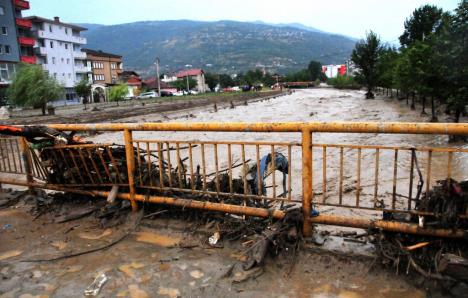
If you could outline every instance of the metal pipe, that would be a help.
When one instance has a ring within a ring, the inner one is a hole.
[[[135,200],[135,188],[134,173],[135,169],[134,150],[132,138],[132,132],[125,128],[124,133],[125,147],[127,164],[128,180],[128,184],[130,193],[128,195],[131,202],[132,210],[137,212],[138,208],[137,202]]]
[[[432,134],[455,135],[468,135],[468,123],[435,123],[379,122],[287,122],[265,123],[226,122],[220,123],[172,122],[170,123],[109,123],[87,124],[49,124],[48,127],[63,131],[121,131],[126,129],[137,131],[217,131],[264,132],[300,132],[307,130],[317,132],[356,133],[376,133],[399,134]]]
[[[304,218],[310,218],[312,200],[313,198],[312,161],[312,132],[309,130],[304,130],[302,133],[302,193],[303,201],[302,205]],[[312,235],[312,227],[309,221],[304,220],[303,230],[304,236],[309,237]]]
[[[387,231],[430,236],[450,238],[467,238],[468,236],[466,232],[462,230],[448,229],[420,228],[417,224],[413,224],[391,221],[352,218],[348,217],[324,214],[320,214],[319,216],[313,217],[309,217],[308,221],[311,223],[333,225],[367,229],[374,228],[378,228]]]

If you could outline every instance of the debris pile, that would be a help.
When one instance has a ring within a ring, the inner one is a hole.
[[[428,279],[442,281],[444,287],[449,289],[460,283],[468,283],[468,244],[465,239],[443,239],[432,237],[379,231],[375,236],[374,244],[383,264],[393,266],[397,273],[402,272],[408,274],[415,272]],[[440,180],[429,192],[423,194],[417,205],[416,211],[434,213],[436,216],[412,216],[411,221],[420,225],[436,228],[463,229],[468,231],[468,224],[467,219],[459,216],[465,214],[468,206],[468,181],[458,182],[452,179]]]

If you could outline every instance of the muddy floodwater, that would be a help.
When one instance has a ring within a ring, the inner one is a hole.
[[[448,176],[458,180],[467,179],[468,153],[458,152],[428,152],[423,148],[455,148],[468,149],[468,143],[449,143],[447,136],[437,135],[313,133],[313,176],[314,202],[335,205],[370,207],[374,206],[401,209],[414,208],[414,202],[408,202],[408,197],[415,198],[418,183],[423,183],[422,191]],[[292,94],[233,107],[225,106],[215,111],[213,107],[195,109],[172,113],[146,115],[122,120],[132,122],[155,122],[159,121],[184,122],[280,122],[334,121],[411,122],[427,122],[428,117],[419,115],[419,111],[411,111],[405,102],[387,98],[378,98],[374,100],[366,100],[362,91],[344,91],[326,88],[298,90]],[[245,150],[245,160],[253,164],[259,158],[273,151],[281,153],[287,157],[291,164],[291,178],[283,184],[283,175],[279,172],[275,173],[275,184],[271,174],[267,179],[267,196],[279,198],[282,194],[286,199],[301,201],[301,180],[302,174],[300,141],[301,137],[299,133],[263,133],[241,132],[237,133],[215,132],[134,132],[134,139],[144,141],[137,144],[143,149],[157,150],[157,143],[144,144],[146,140],[168,142],[171,148],[175,148],[174,141],[180,141],[180,157],[189,163],[189,144],[193,145],[192,154],[193,169],[202,164],[201,146],[195,144],[200,141],[257,141],[277,143],[285,142],[291,144],[290,148],[284,144],[275,146],[267,145],[258,146],[259,155],[255,145],[221,145],[215,146],[211,144],[204,145],[206,173],[216,173],[215,155],[218,155],[218,170],[227,169],[229,164],[242,163],[242,150]],[[321,212],[367,216],[378,215],[358,210],[325,206],[320,208]],[[122,133],[107,133],[94,137],[93,141],[107,143],[122,143]],[[371,147],[359,149],[350,147],[330,146],[324,149],[323,144],[332,145],[367,145]],[[242,167],[233,168],[233,178],[242,178]],[[176,152],[172,151],[169,157],[172,161],[177,160]],[[413,178],[411,180],[411,162],[413,158]],[[411,148],[421,148],[413,154]],[[377,151],[375,146],[385,146]],[[214,179],[214,175],[210,175],[207,180]],[[227,153],[231,152],[230,160]],[[444,116],[439,116],[442,122]]]
[[[339,237],[329,237],[323,247],[307,242],[297,256],[291,253],[275,259],[268,258],[260,274],[244,279],[244,270],[232,271],[233,266],[244,260],[242,252],[246,250],[241,241],[232,243],[223,239],[224,249],[207,247],[206,242],[216,229],[199,223],[168,218],[159,218],[143,220],[139,229],[114,246],[85,255],[51,262],[38,261],[106,245],[132,231],[134,216],[129,216],[123,224],[103,229],[93,216],[63,223],[55,223],[57,213],[87,207],[81,202],[59,202],[58,210],[35,217],[31,213],[34,203],[22,203],[0,210],[0,297],[82,297],[85,290],[96,277],[104,273],[108,278],[97,297],[423,297],[429,296],[418,277],[405,277],[404,268],[396,276],[394,268],[384,269],[374,258],[372,245],[345,241]],[[428,152],[423,147],[468,149],[467,143],[449,144],[446,136],[417,135],[338,134],[313,133],[313,177],[314,203],[323,203],[316,208],[322,213],[362,217],[382,217],[381,213],[352,207],[358,205],[362,207],[408,208],[408,196],[415,197],[417,183],[424,180],[423,189],[448,175],[456,179],[467,179],[466,169],[468,164],[466,153]],[[209,122],[364,121],[424,122],[428,120],[395,99],[365,100],[363,92],[322,88],[297,91],[292,94],[237,106],[219,105],[216,112],[213,106],[116,120],[126,122],[153,122],[162,121]],[[213,180],[217,169],[221,171],[228,168],[229,163],[237,165],[244,160],[251,165],[258,159],[273,151],[287,156],[292,169],[283,184],[283,175],[277,171],[267,177],[267,196],[301,202],[301,136],[297,133],[151,132],[133,132],[134,142],[142,150],[157,150],[159,146],[174,148],[179,140],[180,157],[191,173],[205,160],[206,180]],[[123,134],[119,132],[98,134],[87,139],[95,142],[123,144]],[[165,151],[164,160],[177,163],[177,151]],[[235,167],[232,174],[234,179],[243,177],[241,167]],[[249,141],[259,141],[272,143],[257,147],[251,144],[241,144]],[[413,160],[413,188],[409,188],[411,180],[411,160]],[[209,141],[231,141],[216,146]],[[352,145],[369,145],[360,150]],[[422,148],[414,154],[408,148]],[[321,225],[320,229],[339,229]],[[352,146],[323,146],[323,144]],[[347,205],[343,209],[335,205]]]

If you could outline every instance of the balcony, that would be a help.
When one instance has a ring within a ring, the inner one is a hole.
[[[91,72],[91,68],[84,65],[75,65],[74,69],[76,73],[87,73]]]
[[[77,44],[83,45],[87,43],[86,38],[76,35],[62,35],[58,36],[54,33],[52,33],[46,30],[37,30],[37,37],[40,38],[57,40],[58,39],[61,41],[74,43]]]
[[[47,49],[44,47],[35,47],[34,50],[36,55],[39,56],[46,56],[47,54]]]
[[[30,9],[30,6],[29,1],[19,0],[14,0],[14,5],[18,8],[28,10],[26,9]]]
[[[21,18],[16,18],[16,23],[18,27],[26,28],[31,29],[32,27],[32,21],[27,19]]]
[[[25,46],[34,46],[35,44],[35,40],[34,38],[26,37],[19,37],[18,40],[20,45]]]
[[[75,59],[79,59],[83,60],[87,58],[85,57],[87,57],[85,52],[77,51],[73,51],[73,56]]]
[[[21,56],[21,61],[25,63],[32,64],[36,64],[37,60],[38,59],[34,56]]]

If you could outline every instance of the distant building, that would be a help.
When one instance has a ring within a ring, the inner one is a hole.
[[[120,75],[122,74],[123,70],[122,56],[110,53],[107,53],[100,50],[83,49],[83,52],[86,53],[88,63],[90,63],[92,72],[92,82],[96,84],[111,85],[117,84]]]
[[[89,80],[92,84],[93,102],[100,102],[107,101],[107,93],[106,91],[107,87],[118,84],[119,76],[122,74],[123,70],[122,56],[110,53],[107,53],[100,50],[83,49],[83,53],[86,53],[87,64],[91,69]]]
[[[81,32],[88,29],[75,25],[61,22],[60,18],[55,16],[53,20],[35,16],[25,18],[32,22],[32,29],[37,40],[35,47],[37,57],[37,61],[49,75],[57,79],[65,88],[66,100],[73,100],[77,98],[74,88],[80,81],[87,78],[87,73],[91,70],[85,65],[86,54],[81,52],[82,46],[86,44],[86,38],[80,36]]]
[[[34,64],[36,63],[36,58],[34,54],[33,48],[35,41],[31,33],[32,23],[31,21],[22,17],[22,11],[30,8],[29,2],[21,0],[0,0],[0,86],[10,85],[12,77],[15,73],[19,62]]]
[[[346,75],[347,73],[347,69],[346,65],[342,64],[344,65],[323,65],[322,67],[322,71],[326,76],[328,78],[334,78],[338,76],[338,74],[341,75]]]
[[[158,92],[158,82],[156,78],[157,77],[152,77],[143,81],[143,84],[147,89],[152,90]],[[162,78],[160,83],[161,91],[167,91],[173,93],[177,92],[177,88],[171,86],[170,83],[165,82]],[[177,80],[178,79],[174,80],[169,81],[172,82],[173,82]]]
[[[141,92],[142,87],[143,83],[138,73],[137,73],[133,71],[123,71],[119,76],[119,83],[121,83],[126,84],[128,88],[128,92],[127,97],[133,98],[134,97],[138,96]]]
[[[208,89],[208,87],[205,81],[205,77],[204,72],[202,69],[190,69],[188,70],[184,70],[177,73],[174,75],[179,79],[185,79],[188,77],[196,81],[197,82],[196,89],[198,91],[202,93],[206,92]]]

